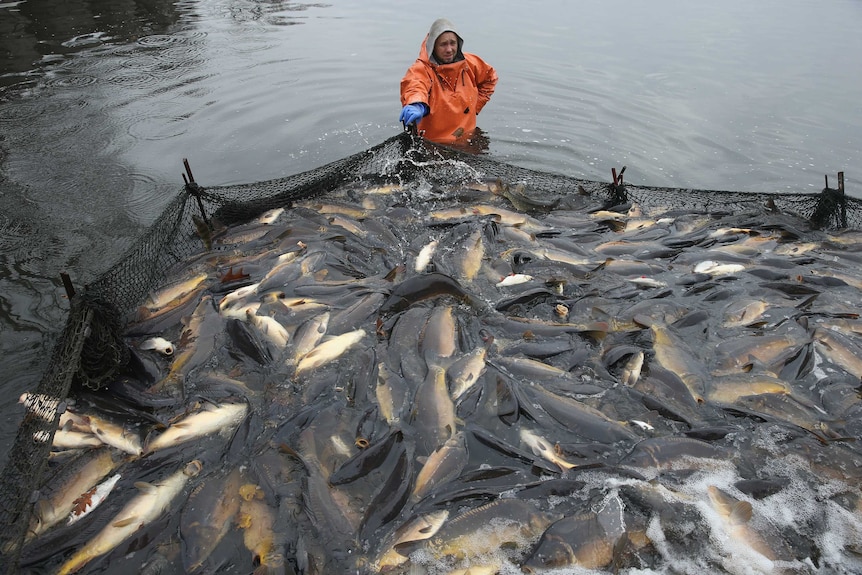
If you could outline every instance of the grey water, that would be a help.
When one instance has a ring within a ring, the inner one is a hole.
[[[446,0],[420,5],[373,0],[324,3],[240,0],[26,0],[0,3],[0,414],[0,461],[4,462],[23,411],[16,398],[38,384],[69,309],[59,274],[66,271],[80,288],[117,260],[182,185],[183,157],[202,186],[254,182],[295,174],[363,150],[399,132],[399,82],[434,18],[445,16],[457,23],[467,50],[481,55],[497,69],[500,79],[495,95],[478,120],[491,142],[487,154],[502,161],[539,170],[608,182],[612,168],[627,167],[626,180],[652,186],[787,193],[817,192],[843,170],[849,194],[862,197],[862,77],[857,73],[862,46],[862,3],[857,0],[684,2],[564,1],[465,3]]]

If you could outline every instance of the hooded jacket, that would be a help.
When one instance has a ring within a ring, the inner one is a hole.
[[[430,112],[419,121],[417,128],[424,137],[437,143],[450,144],[469,137],[476,128],[476,116],[489,100],[494,91],[498,79],[494,68],[476,55],[462,52],[463,40],[452,23],[445,19],[438,19],[433,24],[420,49],[419,57],[410,67],[402,79],[400,87],[402,105],[418,103],[426,104]],[[439,36],[445,32],[456,33],[458,46],[457,55],[451,64],[439,64],[433,55],[434,46]]]

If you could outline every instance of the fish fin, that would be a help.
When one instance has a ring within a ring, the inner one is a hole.
[[[732,507],[729,518],[731,523],[734,525],[741,525],[747,523],[752,518],[752,505],[747,501],[742,500],[735,503]]]
[[[111,525],[118,528],[124,527],[129,525],[133,523],[138,520],[138,516],[129,516],[131,517],[124,518],[114,522]]]
[[[645,328],[649,328],[655,325],[660,328],[660,323],[650,317],[646,315],[641,314],[637,314],[631,319],[634,323]]]
[[[424,466],[427,462],[428,461],[428,457],[426,456],[418,456],[416,459],[418,463],[419,463]]]

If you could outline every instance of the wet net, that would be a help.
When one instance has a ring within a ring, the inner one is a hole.
[[[740,222],[766,221],[777,213],[788,217],[801,229],[841,230],[862,228],[862,206],[859,199],[845,196],[842,189],[824,188],[820,194],[755,194],[738,192],[650,187],[624,182],[621,172],[615,182],[599,182],[539,172],[501,163],[488,156],[469,154],[417,140],[405,132],[363,152],[287,178],[242,185],[210,187],[198,185],[190,175],[185,188],[133,247],[115,265],[71,299],[70,315],[38,388],[25,398],[26,412],[0,480],[0,543],[4,573],[17,573],[21,553],[36,503],[44,496],[36,487],[42,484],[54,436],[65,412],[71,389],[99,390],[118,377],[131,358],[124,334],[126,326],[154,288],[161,285],[203,248],[213,249],[213,232],[240,224],[274,208],[291,207],[294,202],[308,200],[351,185],[376,186],[396,185],[404,187],[420,182],[432,189],[449,187],[468,181],[495,181],[499,189],[516,190],[516,195],[505,195],[517,209],[525,196],[537,202],[519,206],[525,211],[559,209],[619,213],[636,206],[644,215],[654,219],[681,214],[738,217]]]

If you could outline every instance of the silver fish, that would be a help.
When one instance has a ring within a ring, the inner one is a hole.
[[[149,453],[198,439],[211,434],[221,432],[232,432],[239,424],[248,411],[248,404],[244,402],[234,403],[206,404],[201,410],[191,413],[173,424],[146,443],[145,452]]]
[[[93,559],[109,552],[159,517],[170,508],[173,501],[182,491],[191,477],[196,476],[201,470],[201,463],[195,460],[156,484],[136,483],[141,493],[131,500],[115,517],[113,521],[106,526],[92,539],[74,553],[58,570],[58,575],[68,575],[79,570]]]

